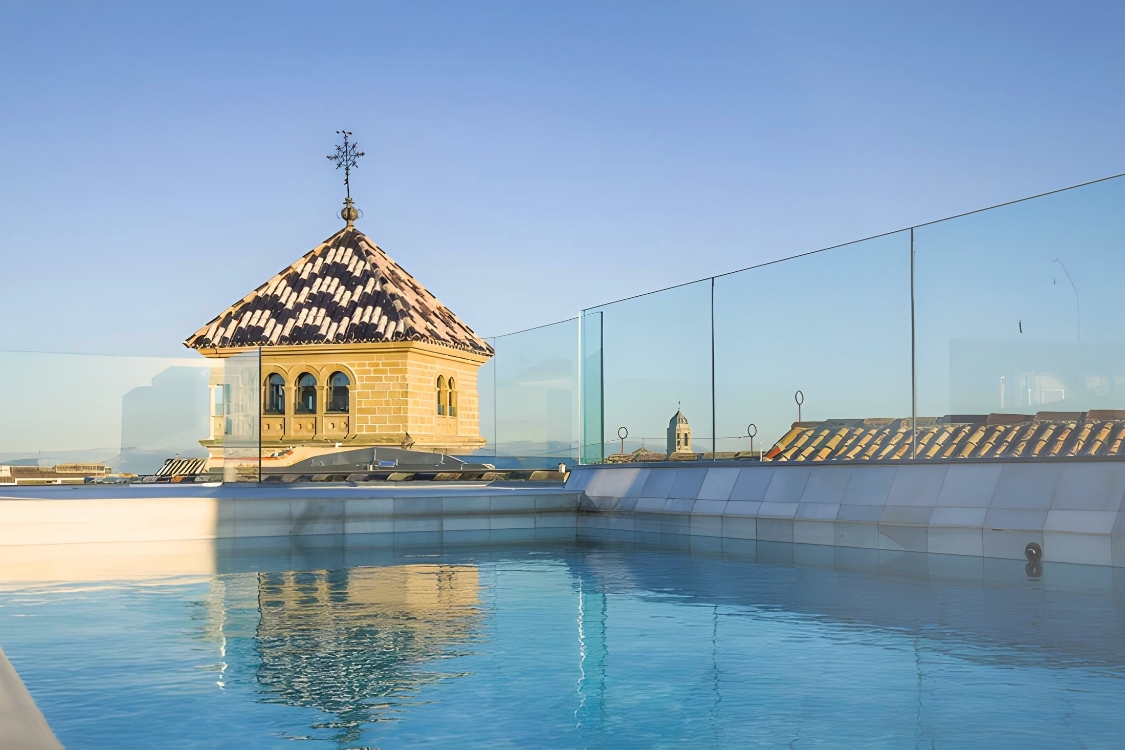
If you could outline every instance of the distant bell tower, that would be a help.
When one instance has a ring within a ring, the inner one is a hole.
[[[691,429],[687,419],[679,409],[670,421],[667,432],[667,453],[670,457],[674,453],[691,452]]]

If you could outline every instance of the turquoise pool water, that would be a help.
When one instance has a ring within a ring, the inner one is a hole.
[[[308,555],[244,554],[220,562],[221,575],[9,588],[0,593],[0,643],[67,748],[474,747],[620,748],[625,747],[1120,748],[1125,742],[1125,608],[1111,571],[1078,568],[1029,580],[1021,564],[955,560],[945,580],[925,557],[859,564],[795,565],[783,551],[773,560],[608,544]]]

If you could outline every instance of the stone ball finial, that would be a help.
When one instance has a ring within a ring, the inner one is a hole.
[[[345,199],[344,206],[340,213],[341,218],[345,220],[349,226],[353,224],[355,220],[359,217],[359,213],[350,197]]]

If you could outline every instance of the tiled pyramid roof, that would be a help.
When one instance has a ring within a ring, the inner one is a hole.
[[[491,356],[493,349],[360,231],[348,225],[211,321],[184,342],[192,349],[284,345],[366,343],[400,341],[426,342]]]
[[[1119,456],[1125,454],[1125,411],[1092,410],[1084,413],[1040,412],[1034,416],[1005,414],[918,419],[917,459],[998,458],[1032,458]],[[794,423],[791,429],[765,456],[765,460],[785,461],[889,460],[909,458],[912,444],[911,419],[868,419]]]

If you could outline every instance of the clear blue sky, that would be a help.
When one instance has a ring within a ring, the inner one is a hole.
[[[577,3],[156,3],[8,3],[0,18],[0,349],[176,355],[185,336],[336,230],[343,185],[326,159],[340,127],[352,129],[367,155],[353,181],[361,228],[480,333],[489,336],[560,319],[601,302],[1107,175],[1125,171],[1125,6],[1120,3]]]

